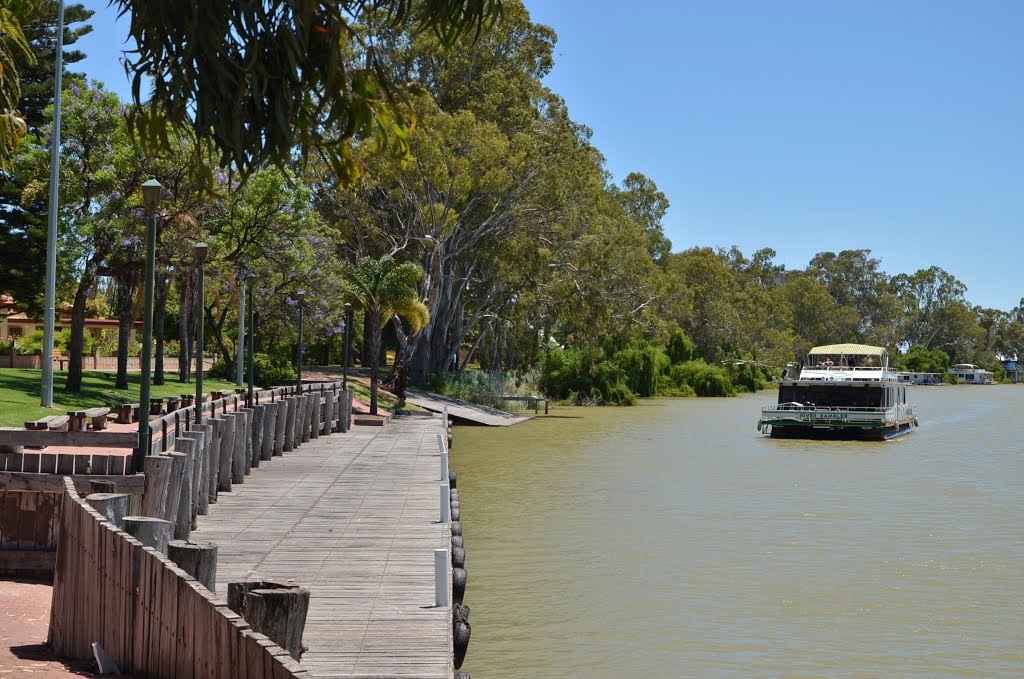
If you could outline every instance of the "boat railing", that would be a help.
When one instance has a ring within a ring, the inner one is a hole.
[[[827,419],[836,417],[837,412],[851,417],[855,420],[862,418],[866,421],[883,421],[887,424],[895,424],[899,422],[905,422],[916,418],[916,406],[909,404],[902,404],[885,407],[837,406],[825,406],[807,403],[789,402],[778,404],[762,406],[762,420],[765,416],[780,415],[785,419],[785,413],[793,413],[801,419]]]
[[[811,403],[806,404],[797,402],[791,402],[762,406],[762,412],[785,411],[795,411],[808,412],[819,411],[823,412],[832,411],[878,413],[884,412],[888,409],[884,407],[830,406],[818,405]]]

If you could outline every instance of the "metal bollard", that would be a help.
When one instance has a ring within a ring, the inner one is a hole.
[[[438,607],[447,607],[449,603],[448,578],[449,567],[448,563],[449,559],[449,550],[445,549],[435,549],[434,553],[435,555],[434,563],[435,567],[435,605]]]

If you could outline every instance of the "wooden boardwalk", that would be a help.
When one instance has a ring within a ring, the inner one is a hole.
[[[468,421],[472,423],[493,426],[510,426],[531,419],[532,416],[517,415],[500,410],[449,397],[441,396],[408,387],[406,394],[406,402],[430,411],[440,413],[447,407],[449,416],[456,419]]]
[[[283,456],[264,463],[229,493],[221,493],[191,539],[218,543],[217,596],[226,596],[226,582],[250,579],[292,580],[312,591],[304,641],[309,648],[301,663],[317,677],[413,677],[449,679],[452,675],[450,608],[434,608],[434,549],[450,547],[449,525],[439,523],[439,457],[436,437],[442,427],[440,417],[411,416],[396,419],[386,427],[354,427],[350,432],[313,439]]]

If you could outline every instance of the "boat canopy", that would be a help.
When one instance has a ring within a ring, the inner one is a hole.
[[[812,348],[808,354],[808,357],[823,356],[870,356],[879,358],[881,365],[887,365],[887,352],[885,348],[876,346],[848,343],[844,344],[826,345]]]

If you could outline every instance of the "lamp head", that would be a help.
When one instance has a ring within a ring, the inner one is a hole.
[[[306,298],[307,294],[304,290],[299,290],[296,294],[296,296],[300,304],[304,302]]]
[[[347,314],[348,313],[352,311],[352,304],[347,302],[343,305]]]
[[[146,208],[149,213],[154,213],[159,205],[161,194],[163,187],[155,178],[151,177],[149,180],[142,184],[142,190],[144,203]]]
[[[196,243],[194,247],[196,260],[199,265],[205,262],[207,257],[208,251],[208,246],[204,242]]]

